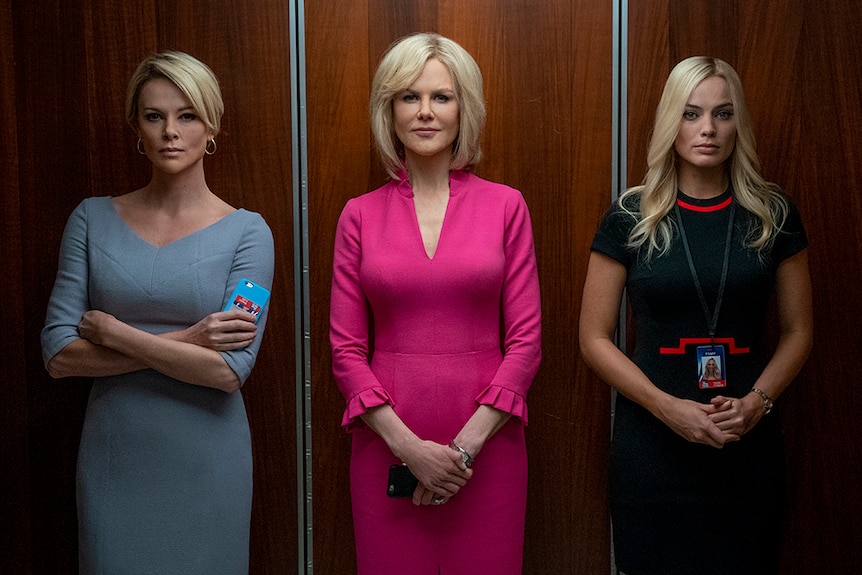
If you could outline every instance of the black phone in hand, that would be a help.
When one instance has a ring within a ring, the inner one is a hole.
[[[418,480],[412,473],[406,465],[393,464],[389,469],[388,479],[387,496],[391,498],[411,498],[418,484]]]

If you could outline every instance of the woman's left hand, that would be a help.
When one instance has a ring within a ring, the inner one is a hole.
[[[750,431],[763,415],[762,400],[752,401],[751,394],[742,398],[730,398],[723,396],[717,396],[711,400],[711,404],[715,408],[715,412],[709,415],[710,418],[723,433],[741,436]]]
[[[252,314],[236,309],[227,311],[212,313],[186,329],[168,336],[168,337],[217,351],[230,351],[247,347],[255,340],[257,328]]]
[[[426,487],[421,483],[419,483],[413,495],[413,502],[417,505],[441,505],[447,502],[452,496],[442,496]]]
[[[413,444],[410,453],[404,456],[404,461],[419,480],[419,484],[413,494],[413,504],[418,505],[426,505],[434,503],[438,499],[446,500],[456,494],[468,481],[472,477],[473,469],[461,469],[458,463],[461,459],[461,455],[447,446],[431,441],[420,441]]]

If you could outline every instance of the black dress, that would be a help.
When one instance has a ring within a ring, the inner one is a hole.
[[[609,473],[609,492],[617,567],[630,575],[768,574],[777,570],[784,495],[785,463],[778,414],[773,410],[739,441],[718,449],[684,440],[645,409],[620,395],[616,405]],[[707,403],[715,396],[741,397],[747,394],[770,358],[764,342],[765,319],[779,263],[806,248],[808,243],[798,213],[794,206],[769,252],[760,255],[743,245],[755,216],[736,204],[726,285],[715,334],[717,344],[723,348],[722,377],[727,379],[724,389],[700,384],[698,347],[710,344],[706,319],[680,238],[675,212],[671,212],[674,233],[670,252],[647,261],[625,244],[634,220],[614,204],[605,217],[590,248],[620,262],[628,269],[626,286],[634,320],[635,344],[631,358],[656,386],[677,397]],[[725,250],[732,195],[731,191],[705,202],[679,194],[678,205],[694,263],[710,312],[715,308]]]

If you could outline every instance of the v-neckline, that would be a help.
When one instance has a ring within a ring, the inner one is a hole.
[[[446,225],[446,221],[448,213],[448,209],[452,199],[451,194],[447,198],[446,205],[443,211],[443,216],[440,225],[440,229],[437,236],[433,254],[429,254],[425,242],[425,238],[422,232],[422,228],[419,219],[415,204],[415,198],[411,198],[413,205],[414,218],[419,237],[420,243],[423,251],[429,261],[434,261],[440,250],[443,235],[443,231]]]
[[[464,185],[465,181],[470,177],[470,173],[462,170],[451,170],[449,176],[450,187],[449,196],[444,214],[439,237],[434,255],[430,257],[425,247],[418,219],[413,198],[413,191],[410,185],[406,171],[401,172],[396,187],[399,194],[409,201],[410,209],[414,226],[421,250],[428,262],[432,262],[438,259],[441,248],[441,244],[444,240],[444,235],[449,217],[449,212],[453,202],[466,187]]]
[[[155,250],[160,250],[165,249],[214,227],[241,210],[241,208],[236,209],[211,223],[198,229],[192,231],[165,244],[161,245],[154,244],[143,237],[127,222],[120,213],[112,198],[108,196],[107,200],[114,215],[133,236],[148,246]]]

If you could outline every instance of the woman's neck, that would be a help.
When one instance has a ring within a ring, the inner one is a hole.
[[[430,196],[444,194],[448,195],[449,189],[449,180],[450,174],[448,157],[445,162],[436,159],[428,158],[414,159],[408,158],[407,165],[407,171],[410,185],[413,191],[414,195],[423,195]]]
[[[725,166],[721,166],[714,169],[679,169],[677,183],[679,190],[689,197],[700,199],[708,199],[716,197],[722,194],[728,187],[729,183],[729,179]]]
[[[151,204],[161,203],[167,205],[174,204],[178,205],[190,203],[206,198],[212,194],[208,186],[202,170],[192,170],[192,171],[175,174],[169,174],[158,171],[154,171],[151,179],[147,186],[141,190]]]

